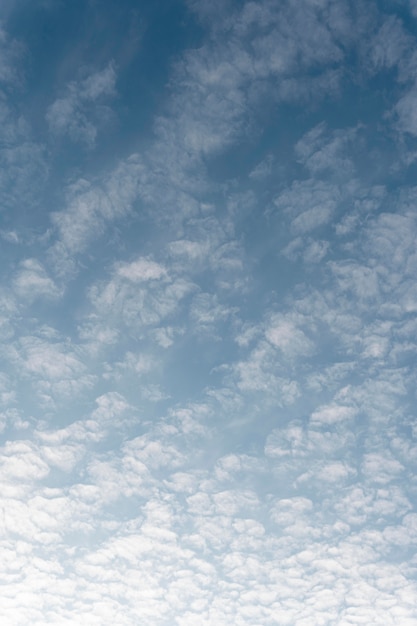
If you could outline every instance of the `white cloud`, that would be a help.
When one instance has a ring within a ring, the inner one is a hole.
[[[329,243],[326,241],[312,241],[303,252],[303,257],[304,261],[307,265],[311,264],[320,263],[326,256],[329,249]]]
[[[320,181],[310,180],[300,182],[295,182],[288,191],[284,192],[277,197],[274,202],[278,210],[283,210],[289,217],[291,221],[291,228],[294,234],[304,234],[328,223],[333,215],[340,200],[340,193],[337,187]]]
[[[314,507],[312,501],[307,498],[301,497],[294,497],[287,499],[284,498],[277,501],[270,511],[271,518],[274,523],[284,527],[291,526],[300,521],[302,517],[310,514]]]
[[[52,279],[48,275],[41,263],[35,259],[26,259],[20,263],[20,269],[15,277],[13,285],[16,292],[19,296],[30,301],[43,296],[50,299],[55,299],[62,294]]]
[[[135,154],[126,160],[120,163],[110,174],[94,184],[82,178],[67,188],[67,207],[61,211],[52,213],[51,218],[57,233],[56,241],[49,250],[49,256],[56,273],[65,276],[73,274],[78,255],[86,250],[89,244],[103,234],[111,223],[129,214],[137,196],[139,183],[143,169],[140,161]]]
[[[299,140],[295,146],[295,153],[299,161],[313,174],[322,174],[326,172],[331,172],[338,178],[351,177],[354,171],[353,161],[349,155],[349,147],[357,138],[357,133],[358,129],[340,130],[330,132],[326,127],[326,123],[321,123],[308,132]]]
[[[20,61],[24,51],[24,45],[20,42],[11,38],[9,34],[0,26],[0,82],[6,85],[9,84],[14,84],[19,83],[21,67]]]
[[[380,293],[378,273],[371,267],[363,266],[354,262],[335,262],[330,264],[331,269],[335,276],[339,287],[342,292],[351,292],[355,297],[356,302],[363,306],[366,302],[373,303],[378,302]]]
[[[63,378],[70,378],[86,370],[82,362],[73,351],[67,350],[65,345],[57,343],[50,343],[34,337],[28,337],[21,340],[21,355],[23,367],[31,374],[34,374],[50,380],[59,380]]]
[[[56,100],[49,107],[46,116],[50,131],[57,136],[63,136],[68,135],[72,141],[81,143],[89,147],[94,146],[99,129],[111,116],[111,109],[102,103],[115,95],[116,74],[114,64],[110,63],[105,69],[89,75],[85,79],[70,83],[67,87],[68,94],[64,97]]]
[[[167,272],[160,264],[144,259],[139,259],[128,264],[118,264],[113,271],[113,277],[106,283],[93,286],[90,291],[90,298],[97,315],[100,311],[100,318],[111,318],[120,330],[123,326],[129,329],[140,331],[144,328],[150,326],[158,326],[162,321],[175,313],[182,300],[195,289],[194,285],[190,282],[181,278],[170,278]]]
[[[363,463],[363,471],[367,479],[371,482],[378,484],[386,484],[390,482],[394,479],[406,468],[390,454],[386,450],[384,454],[378,453],[369,453],[365,455]]]
[[[351,420],[356,415],[357,411],[355,408],[347,406],[333,404],[331,405],[323,406],[314,411],[311,416],[311,423],[317,425],[333,424],[347,420]]]
[[[126,263],[122,264],[117,268],[116,272],[119,277],[126,278],[134,283],[145,282],[149,280],[156,280],[167,277],[167,272],[165,268],[159,264],[151,260],[143,258],[141,258],[131,263]]]
[[[92,414],[92,418],[100,422],[113,422],[130,407],[124,398],[118,392],[108,392],[100,396],[96,399],[97,407]]]
[[[192,321],[195,325],[197,333],[202,332],[209,332],[215,336],[215,328],[230,318],[236,310],[230,308],[219,303],[217,296],[209,293],[199,293],[193,297],[190,309],[190,316]]]
[[[370,53],[368,63],[371,63],[374,71],[377,70],[394,67],[399,64],[410,49],[411,41],[400,20],[396,17],[392,15],[385,19],[378,31],[371,39],[369,43]]]
[[[286,377],[284,372],[280,376],[281,370],[281,364],[276,355],[276,351],[268,343],[260,341],[258,345],[254,348],[246,358],[239,361],[230,368],[233,371],[238,389],[243,392],[262,392],[264,395],[264,402],[273,400],[280,404],[292,404],[299,395],[299,390],[297,382]]]
[[[300,327],[297,319],[292,319],[291,315],[273,315],[266,331],[266,337],[271,344],[281,350],[285,356],[290,358],[302,355],[310,355],[313,349],[313,344]]]
[[[18,234],[14,231],[6,231],[0,230],[0,236],[6,241],[10,243],[15,244],[19,243],[19,238]]]
[[[7,361],[18,381],[25,381],[25,385],[29,383],[32,391],[44,407],[54,407],[56,402],[75,397],[83,391],[92,388],[96,377],[87,370],[82,351],[68,341],[63,341],[51,328],[45,327],[39,331],[39,336],[21,336],[19,340],[8,347],[7,356]]]
[[[38,208],[40,192],[48,179],[49,169],[45,156],[44,147],[30,141],[30,130],[24,120],[10,121],[12,128],[16,123],[17,129],[11,129],[11,133],[15,136],[12,141],[6,138],[5,144],[0,150],[0,195],[3,208],[19,211],[22,206],[31,205]]]
[[[119,335],[118,329],[104,326],[104,328],[100,323],[99,316],[96,314],[90,314],[80,327],[78,329],[78,334],[81,341],[82,341],[86,351],[94,356],[98,354],[106,348],[117,343]]]
[[[180,328],[174,328],[170,326],[162,327],[154,330],[154,336],[157,342],[160,346],[164,348],[168,348],[174,344],[175,339],[176,335],[180,335],[180,336],[184,334],[185,330]]]
[[[377,518],[381,516],[395,516],[399,519],[410,510],[411,504],[402,492],[400,488],[393,486],[386,488],[380,488],[376,489],[359,485],[354,485],[348,489],[347,493],[339,500],[336,506],[339,514],[347,523],[354,526],[363,525],[371,518]]]
[[[263,160],[256,165],[250,173],[249,177],[257,181],[264,181],[267,177],[271,175],[274,163],[274,159],[272,155],[267,155]]]
[[[348,480],[356,476],[356,472],[355,468],[346,463],[339,461],[334,461],[331,463],[320,463],[316,466],[306,472],[299,475],[296,481],[297,485],[304,482],[317,481],[323,487],[326,483],[343,485]]]
[[[414,136],[417,136],[417,116],[416,112],[417,94],[417,90],[415,86],[399,99],[395,107],[395,112],[398,117],[398,127],[400,131],[408,133]]]
[[[126,456],[131,456],[141,462],[147,467],[154,469],[168,466],[175,468],[182,466],[185,460],[181,452],[173,445],[156,440],[152,440],[150,436],[143,436],[134,439],[126,444],[124,448]]]

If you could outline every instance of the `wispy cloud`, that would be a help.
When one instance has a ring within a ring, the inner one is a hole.
[[[116,73],[114,64],[110,63],[105,69],[91,74],[80,80],[69,83],[67,87],[67,94],[55,100],[49,107],[46,114],[46,119],[51,132],[58,137],[67,135],[73,142],[82,144],[90,148],[94,146],[99,129],[112,118],[112,110],[106,102],[116,95]]]
[[[17,294],[21,297],[30,301],[43,296],[52,299],[59,297],[60,292],[52,279],[47,274],[40,262],[35,259],[27,259],[21,262],[20,268],[14,280],[13,286]]]
[[[56,239],[49,251],[50,258],[56,273],[64,277],[76,273],[77,258],[80,253],[84,252],[90,242],[95,240],[106,231],[108,225],[131,212],[133,203],[137,196],[137,189],[142,169],[139,159],[134,155],[128,159],[120,163],[110,175],[94,183],[81,178],[68,188],[65,208],[61,211],[52,213],[51,218],[56,230]]]

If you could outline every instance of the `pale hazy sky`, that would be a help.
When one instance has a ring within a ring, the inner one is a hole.
[[[417,412],[417,0],[143,0],[3,0],[0,7],[0,428],[0,622],[6,626],[417,626]]]

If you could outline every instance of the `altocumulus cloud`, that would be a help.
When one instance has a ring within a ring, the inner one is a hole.
[[[417,375],[417,231],[416,2],[277,0],[234,1],[172,0],[162,3],[105,0],[100,3],[25,3],[11,0],[0,7],[0,230],[1,244],[0,325],[0,620],[7,625],[224,626],[351,626],[357,624],[417,626],[417,477],[416,379]]]

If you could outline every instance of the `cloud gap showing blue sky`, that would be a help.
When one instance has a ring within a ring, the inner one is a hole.
[[[0,8],[0,617],[6,625],[223,626],[350,626],[358,624],[417,626],[417,478],[416,362],[417,340],[417,4],[415,0],[215,0],[121,1],[6,0]]]

